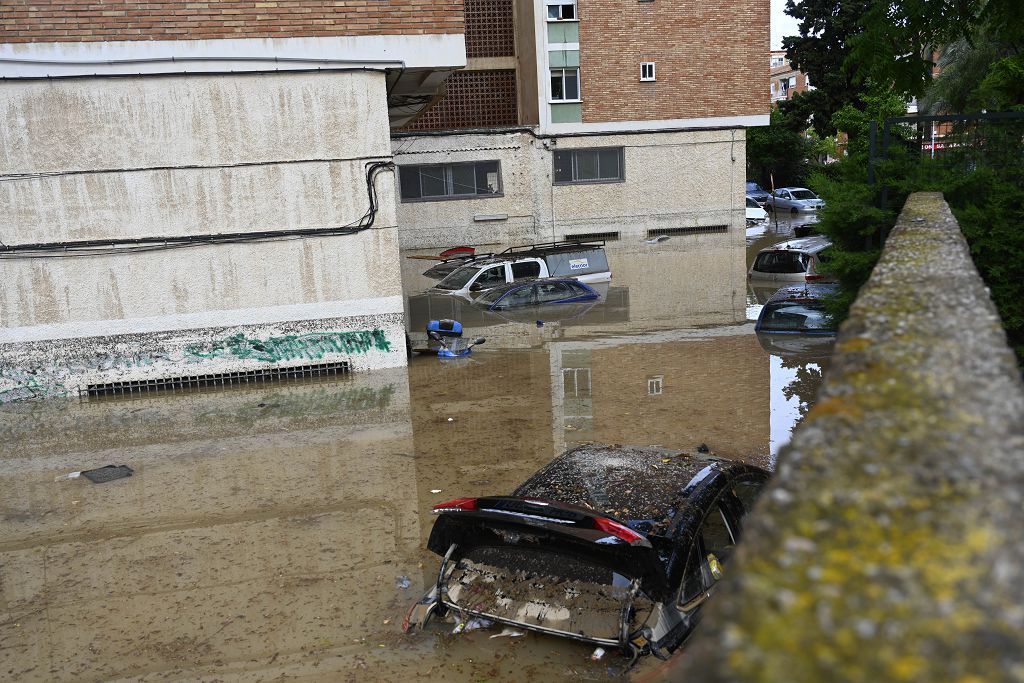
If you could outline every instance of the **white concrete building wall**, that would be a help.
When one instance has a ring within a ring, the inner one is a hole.
[[[550,233],[544,231],[543,216],[540,211],[545,199],[540,195],[550,190],[538,181],[537,172],[542,165],[543,149],[531,135],[522,133],[490,134],[404,137],[393,140],[394,159],[397,166],[454,163],[473,161],[499,161],[503,196],[484,198],[400,201],[398,205],[400,244],[403,249],[445,247],[461,244],[481,245],[507,243],[527,243],[550,240]],[[499,220],[479,220],[494,215],[507,216]]]
[[[390,159],[384,75],[375,71],[10,81],[0,83],[0,240],[6,246],[88,240],[150,239],[354,226],[367,210],[366,164]],[[385,170],[375,181],[379,209],[372,228],[358,234],[225,243],[109,255],[27,258],[8,253],[0,262],[0,400],[71,393],[90,384],[348,360],[355,369],[401,365],[405,360],[393,173]]]
[[[726,244],[742,243],[745,223],[745,134],[743,129],[712,130],[547,137],[536,137],[529,132],[399,137],[393,143],[396,164],[429,164],[500,160],[504,197],[401,202],[398,207],[400,241],[402,249],[436,249],[462,244],[478,245],[513,244],[561,240],[571,235],[600,232],[619,232],[622,239],[646,238],[649,230],[728,225]],[[553,185],[553,152],[562,148],[624,147],[624,181]],[[507,219],[482,221],[479,217],[506,214]]]

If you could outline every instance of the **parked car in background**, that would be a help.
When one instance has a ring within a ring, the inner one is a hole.
[[[767,213],[749,194],[746,198],[746,221],[748,225],[767,219]]]
[[[825,310],[825,298],[836,291],[837,285],[830,283],[807,283],[799,285],[784,286],[773,295],[762,308],[755,325],[755,332],[764,333],[819,335],[833,336],[837,333],[832,319]]]
[[[765,208],[769,210],[786,211],[793,213],[808,211],[816,211],[824,206],[825,202],[809,189],[794,187],[778,188],[767,200]]]
[[[603,241],[593,242],[561,242],[510,248],[497,254],[487,254],[462,261],[456,268],[446,275],[430,291],[467,296],[518,280],[552,277],[571,277],[583,282],[605,282],[612,279]],[[423,274],[430,276],[444,264],[438,264]]]
[[[753,198],[762,207],[771,195],[757,183],[749,180],[746,183],[746,196]]]
[[[802,282],[828,281],[828,277],[820,272],[820,266],[829,260],[828,248],[832,245],[829,240],[820,236],[812,236],[785,241],[761,250],[755,259],[748,273],[748,277],[752,280],[780,282]]]
[[[455,499],[433,507],[438,516],[426,545],[442,558],[436,583],[410,610],[402,628],[423,627],[431,616],[449,616],[459,621],[475,618],[604,646],[614,646],[633,656],[675,649],[691,634],[739,538],[742,519],[751,508],[769,474],[745,463],[722,459],[705,452],[687,453],[659,448],[584,445],[563,453],[507,496]]]
[[[492,311],[499,311],[513,308],[574,303],[597,300],[600,296],[593,288],[573,278],[544,278],[539,280],[516,281],[490,289],[473,301],[473,305]]]

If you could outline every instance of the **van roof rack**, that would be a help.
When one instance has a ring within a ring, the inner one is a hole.
[[[597,248],[605,246],[605,239],[600,240],[580,241],[573,240],[569,241],[559,241],[529,245],[509,247],[497,255],[512,254],[519,254],[563,250],[577,250],[583,248]]]

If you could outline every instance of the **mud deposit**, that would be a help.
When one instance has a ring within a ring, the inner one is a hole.
[[[746,290],[744,244],[703,243],[723,236],[698,235],[653,246],[633,244],[608,247],[616,284],[621,290],[615,304],[565,322],[508,321],[482,332],[489,341],[468,359],[443,363],[433,356],[413,357],[409,368],[315,382],[178,394],[155,394],[133,400],[53,401],[0,407],[0,680],[42,681],[551,681],[620,679],[625,660],[613,651],[594,663],[588,646],[538,634],[490,639],[500,628],[455,634],[442,623],[410,636],[399,629],[407,609],[436,578],[437,558],[425,550],[435,503],[461,496],[509,493],[567,447],[587,442],[652,445],[688,452],[705,442],[716,454],[770,466],[773,452],[813,397],[823,360],[769,355],[758,341],[746,316],[757,300]],[[134,476],[101,484],[59,476],[112,464],[128,464]]]

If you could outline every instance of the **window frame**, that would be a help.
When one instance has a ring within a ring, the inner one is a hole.
[[[504,196],[504,189],[501,160],[496,159],[460,161],[441,163],[408,164],[399,166],[398,190],[401,203],[490,199]],[[452,168],[456,166],[473,165],[475,177],[479,164],[496,164],[497,172],[497,189],[495,193],[453,194],[422,196],[422,177],[418,175],[421,197],[405,197],[403,190],[403,184],[401,175],[403,169],[421,169],[425,167],[441,166],[444,172],[444,181],[446,188],[454,188]]]
[[[578,5],[577,0],[545,0],[545,18],[547,22],[557,23],[564,22],[579,22],[578,11]],[[573,18],[568,18],[560,17],[554,18],[550,17],[548,8],[555,6],[559,6],[559,15],[562,15],[561,8],[570,5],[573,7]]]
[[[554,150],[552,156],[552,185],[580,185],[614,183],[620,183],[625,182],[625,173],[624,146],[610,146],[608,147],[594,147]],[[619,174],[617,178],[576,179],[578,166],[577,157],[578,153],[591,152],[596,154],[613,149],[618,152],[618,162]],[[556,161],[558,153],[569,153],[573,155],[570,168],[573,179],[567,180],[558,180],[556,176],[557,165]]]
[[[549,104],[575,103],[582,103],[582,98],[581,79],[580,68],[578,67],[549,67],[548,92],[548,100]],[[556,99],[552,90],[551,83],[554,73],[559,71],[562,72],[563,84],[563,95],[566,90],[564,86],[566,76],[566,72],[574,72],[578,97],[574,99],[564,98],[566,99]]]
[[[640,82],[656,82],[656,62],[652,61],[642,61],[640,64]],[[644,72],[646,67],[650,66],[650,75],[645,77]]]

